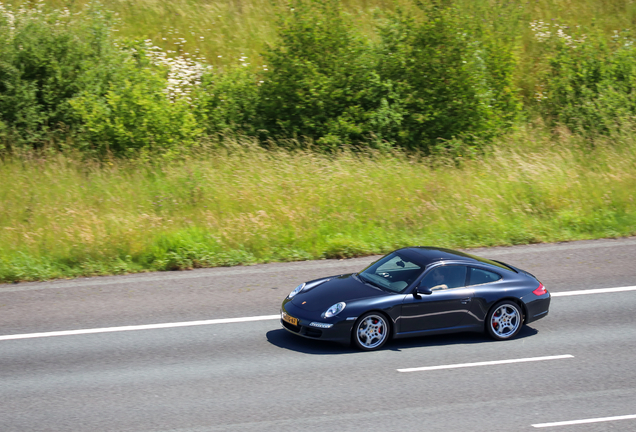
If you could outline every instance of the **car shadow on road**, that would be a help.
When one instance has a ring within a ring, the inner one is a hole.
[[[464,333],[457,333],[445,335],[426,336],[394,340],[390,342],[383,348],[387,350],[400,351],[405,349],[418,348],[430,346],[464,345],[471,344],[481,344],[500,343],[500,341],[496,341],[484,333],[479,333],[468,332]],[[527,326],[523,326],[519,333],[515,336],[514,340],[521,339],[538,334],[537,330]]]
[[[270,343],[280,348],[286,349],[307,354],[326,355],[351,354],[359,351],[338,343],[326,341],[313,340],[294,335],[283,329],[272,330],[266,333],[267,338]]]
[[[282,329],[268,331],[266,335],[268,342],[280,348],[307,354],[322,355],[336,355],[358,353],[361,351],[344,345],[332,342],[307,339],[302,337],[296,336]],[[476,344],[499,343],[484,334],[478,333],[456,333],[446,335],[426,336],[403,339],[390,340],[381,350],[400,351],[406,349],[427,347],[428,346],[440,346],[466,344]],[[524,325],[515,339],[521,339],[538,334],[538,330]]]

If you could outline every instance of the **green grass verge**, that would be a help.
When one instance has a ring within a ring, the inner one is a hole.
[[[189,160],[164,164],[127,161],[99,165],[57,154],[47,157],[25,156],[0,162],[0,281],[6,282],[281,261],[350,257],[381,253],[406,245],[433,245],[451,247],[477,247],[636,235],[636,146],[631,135],[615,137],[612,145],[598,141],[594,149],[575,136],[553,136],[539,129],[515,131],[497,144],[489,155],[444,162],[443,158],[425,159],[404,153],[342,153],[333,155],[267,150],[245,143],[221,150],[216,149]]]

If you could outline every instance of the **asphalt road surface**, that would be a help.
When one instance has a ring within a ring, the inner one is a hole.
[[[109,277],[35,283],[0,285],[0,431],[171,431],[186,432],[271,430],[282,431],[391,431],[396,430],[458,431],[636,431],[636,238],[621,239],[473,250],[476,254],[504,261],[534,273],[554,295],[549,316],[525,327],[516,339],[497,343],[478,333],[392,341],[381,351],[362,353],[340,345],[305,340],[283,331],[277,318],[281,301],[298,283],[322,276],[359,271],[375,257]],[[625,291],[592,291],[570,295],[582,291],[631,286]]]

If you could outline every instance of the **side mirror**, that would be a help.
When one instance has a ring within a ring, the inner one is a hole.
[[[415,288],[414,294],[419,297],[421,295],[428,295],[432,294],[432,290],[425,286],[421,285]]]

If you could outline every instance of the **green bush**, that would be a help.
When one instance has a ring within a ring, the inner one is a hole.
[[[535,21],[532,25],[536,37],[542,43],[544,52],[549,58],[549,67],[543,78],[543,88],[535,95],[541,111],[552,125],[564,124],[573,131],[584,134],[607,134],[619,130],[622,126],[633,123],[633,119],[636,114],[636,49],[633,39],[627,30],[621,33],[615,32],[611,38],[596,29],[585,30],[558,24],[548,24]]]
[[[401,123],[401,129],[395,141],[405,147],[427,149],[443,140],[459,137],[468,140],[472,137],[489,138],[499,133],[517,117],[520,106],[512,89],[512,80],[515,64],[511,44],[499,41],[496,34],[488,36],[481,26],[470,22],[471,18],[463,17],[455,7],[443,7],[435,4],[429,7],[421,6],[427,15],[425,20],[419,20],[400,10],[390,16],[380,28],[381,42],[379,49],[379,73],[383,80],[392,82],[405,113]]]
[[[197,102],[196,114],[199,120],[204,127],[208,135],[220,137],[238,133],[253,135],[257,134],[256,125],[258,117],[257,110],[259,98],[259,75],[254,73],[247,63],[221,71],[210,71],[203,76],[200,89],[196,92]]]
[[[202,68],[197,62],[181,58],[169,59],[148,43],[118,41],[113,35],[113,20],[97,2],[76,14],[66,9],[48,9],[38,2],[34,8],[14,8],[0,5],[0,141],[9,146],[39,147],[48,143],[72,147],[93,156],[111,155],[124,157],[145,152],[173,153],[192,146],[203,134],[192,109],[191,88],[202,73]]]
[[[261,138],[292,138],[309,139],[325,150],[341,145],[367,143],[382,143],[385,133],[398,126],[401,114],[393,108],[390,100],[391,88],[390,84],[382,82],[375,71],[375,61],[371,44],[356,31],[353,21],[342,10],[337,0],[323,2],[298,0],[292,3],[291,12],[281,19],[279,30],[280,42],[265,54],[268,70],[264,75],[258,110],[260,121]]]
[[[15,9],[0,4],[0,123],[14,145],[32,145],[37,147],[54,137],[66,135],[76,124],[73,119],[73,110],[68,101],[87,88],[92,92],[99,92],[109,80],[109,76],[119,64],[119,55],[111,42],[110,18],[99,9],[91,8],[80,14],[72,14],[67,10],[46,10],[40,2],[32,9],[25,8]]]
[[[423,7],[426,19],[417,19],[402,11],[391,14],[379,26],[379,44],[361,36],[355,29],[354,21],[341,10],[340,3],[335,1],[323,2],[298,0],[292,4],[291,12],[281,21],[279,43],[265,55],[270,70],[264,74],[260,95],[259,114],[263,136],[278,138],[309,138],[323,148],[331,148],[345,144],[383,146],[394,145],[427,151],[440,140],[449,140],[458,136],[468,141],[471,137],[490,138],[511,124],[518,116],[520,107],[513,89],[512,79],[516,62],[510,41],[504,42],[461,15],[454,7]]]
[[[124,157],[154,153],[173,154],[192,149],[208,135],[216,140],[229,135],[244,135],[285,145],[307,144],[328,151],[348,146],[382,148],[399,147],[429,152],[472,146],[474,151],[519,120],[522,106],[515,87],[518,77],[519,26],[527,13],[521,5],[497,2],[468,5],[437,0],[425,3],[413,0],[413,9],[379,13],[374,33],[357,28],[358,20],[346,13],[338,0],[293,0],[279,18],[278,40],[251,66],[245,56],[234,66],[213,70],[195,56],[164,52],[149,41],[123,41],[114,37],[114,20],[97,2],[78,12],[44,7],[42,2],[23,8],[0,5],[0,152],[11,151],[12,147],[38,148],[47,145],[73,148],[99,158],[108,155]],[[599,30],[582,30],[534,21],[531,28],[540,46],[536,69],[542,73],[534,100],[539,111],[552,126],[563,124],[576,132],[609,134],[632,122],[636,111],[636,49],[628,31],[609,37]]]
[[[148,66],[142,67],[131,58],[121,64],[117,74],[112,77],[105,92],[101,94],[87,90],[69,102],[79,123],[79,134],[76,140],[81,150],[92,155],[101,156],[108,154],[120,157],[137,155],[141,152],[164,154],[178,152],[193,146],[202,133],[188,101],[182,98],[171,100],[166,96],[166,80],[164,74]]]

